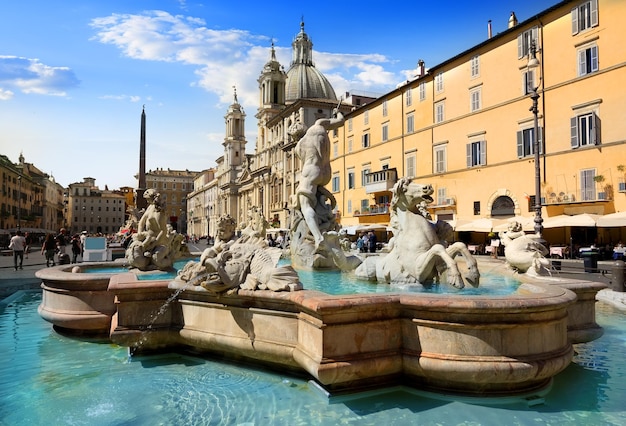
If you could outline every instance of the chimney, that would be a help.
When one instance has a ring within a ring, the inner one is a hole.
[[[514,12],[511,12],[511,14],[508,23],[508,28],[512,28],[518,24],[518,21]]]
[[[490,19],[488,22],[488,37],[489,39],[492,38],[492,22]]]
[[[418,59],[419,75],[421,77],[425,75],[425,63],[421,58],[419,61]]]

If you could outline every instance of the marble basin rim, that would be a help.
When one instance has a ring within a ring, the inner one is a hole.
[[[42,317],[58,328],[78,333],[106,334],[111,341],[135,351],[188,351],[218,355],[307,374],[332,394],[402,384],[425,390],[455,394],[486,396],[537,394],[549,388],[552,378],[570,364],[573,353],[572,344],[600,337],[602,330],[595,322],[595,293],[606,286],[585,281],[567,280],[526,280],[514,294],[503,296],[465,296],[461,294],[385,293],[333,295],[311,290],[293,292],[241,291],[237,294],[216,296],[207,292],[184,289],[169,280],[139,280],[134,272],[117,274],[71,273],[73,265],[63,265],[36,272],[42,280],[43,297],[39,311]],[[80,264],[81,268],[112,266],[109,261]]]

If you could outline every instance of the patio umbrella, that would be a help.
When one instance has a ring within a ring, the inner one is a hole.
[[[582,213],[584,214],[572,215],[560,215],[552,217],[546,218],[543,223],[543,228],[573,227],[595,227],[600,216],[596,214]]]
[[[597,227],[626,227],[626,212],[617,212],[610,214],[604,215],[599,217],[597,221]]]

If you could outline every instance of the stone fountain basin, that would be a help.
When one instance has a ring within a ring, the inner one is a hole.
[[[222,355],[231,359],[249,360],[281,369],[308,373],[331,393],[400,384],[441,392],[497,396],[538,393],[549,387],[552,378],[570,364],[573,352],[572,343],[593,340],[603,333],[595,321],[595,295],[604,285],[585,281],[562,280],[556,285],[539,282],[524,282],[514,294],[506,296],[474,296],[410,293],[385,293],[333,296],[309,290],[286,293],[240,290],[238,294],[216,296],[205,291],[184,290],[168,280],[139,280],[134,273],[100,276],[96,274],[72,274],[70,268],[55,267],[39,271],[44,295],[40,309],[41,316],[58,327],[75,331],[98,331],[108,333],[111,340],[134,351],[179,350]]]

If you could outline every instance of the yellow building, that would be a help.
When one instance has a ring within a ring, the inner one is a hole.
[[[508,29],[430,69],[421,60],[418,75],[367,105],[347,114],[344,125],[331,140],[333,178],[330,189],[337,199],[343,226],[389,222],[387,210],[391,188],[399,176],[414,177],[417,182],[433,184],[435,201],[431,209],[432,216],[449,221],[460,229],[475,230],[470,223],[483,218],[533,217],[536,177],[534,145],[535,123],[531,96],[535,87],[538,94],[537,132],[540,138],[540,188],[543,219],[547,225],[554,216],[587,213],[602,215],[626,210],[625,166],[626,162],[626,124],[622,118],[626,107],[626,50],[620,46],[626,38],[626,29],[621,21],[626,14],[626,2],[608,0],[562,1],[534,17],[519,23],[512,13]],[[571,236],[578,243],[617,241],[624,238],[624,228],[573,230],[548,225],[543,234],[551,244],[569,244]],[[478,237],[464,234],[463,239]]]

